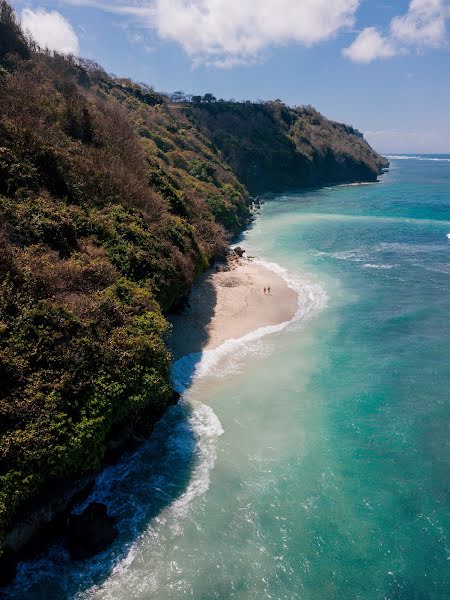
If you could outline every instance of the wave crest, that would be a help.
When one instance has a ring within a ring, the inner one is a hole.
[[[422,161],[443,162],[450,162],[450,157],[431,157],[416,155],[387,155],[386,158],[393,160],[413,160]]]

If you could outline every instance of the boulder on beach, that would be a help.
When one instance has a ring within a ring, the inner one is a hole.
[[[245,250],[238,246],[239,247],[234,248],[234,250],[235,254],[242,258],[242,257],[245,252]]]
[[[81,560],[92,556],[104,550],[113,543],[118,534],[114,518],[108,515],[106,504],[92,502],[80,515],[70,515],[68,523],[68,547],[71,558],[75,560]]]

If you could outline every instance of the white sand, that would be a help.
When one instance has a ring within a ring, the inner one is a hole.
[[[194,286],[189,298],[189,306],[182,315],[175,315],[170,318],[173,328],[171,339],[171,347],[175,358],[203,350],[216,348],[228,339],[237,339],[263,326],[279,324],[291,320],[297,311],[298,294],[288,286],[284,279],[264,266],[242,259],[234,267],[232,271],[220,272],[212,270],[205,273]],[[264,289],[267,285],[271,287],[271,293],[264,295]]]

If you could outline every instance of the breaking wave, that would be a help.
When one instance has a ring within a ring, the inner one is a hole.
[[[394,160],[415,160],[422,161],[443,162],[450,162],[450,157],[432,157],[413,155],[387,155],[386,158]]]

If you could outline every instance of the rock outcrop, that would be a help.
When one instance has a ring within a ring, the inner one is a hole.
[[[117,538],[118,532],[116,527],[114,518],[108,515],[106,505],[99,503],[90,503],[86,509],[79,515],[70,515],[68,523],[68,539],[67,544],[71,558],[75,560],[86,559],[106,549]]]
[[[0,557],[0,586],[4,586],[11,582],[15,578],[17,571],[17,561],[13,553],[10,548],[6,547]]]

